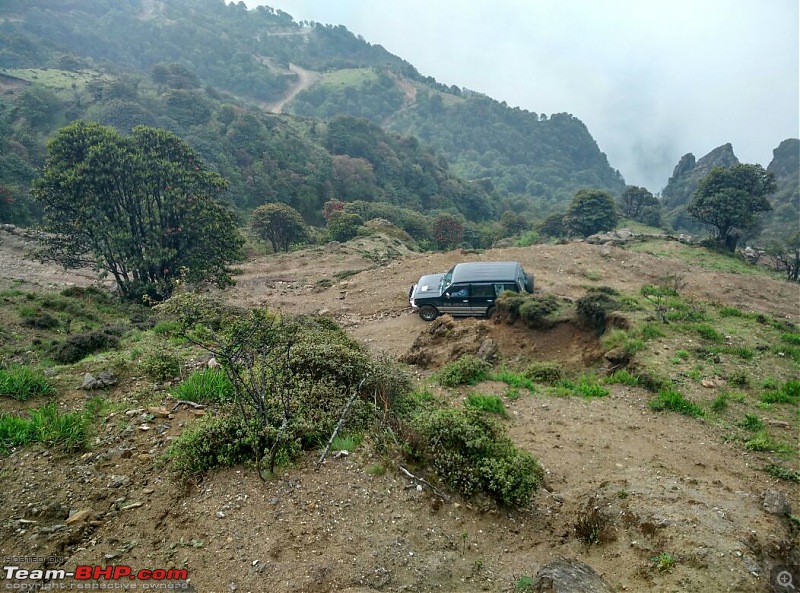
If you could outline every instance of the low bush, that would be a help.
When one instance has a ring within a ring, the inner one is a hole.
[[[424,415],[417,415],[415,425],[422,435],[425,443],[425,454],[439,476],[448,486],[464,495],[469,496],[480,491],[489,495],[502,504],[518,507],[526,505],[541,485],[543,473],[536,459],[526,452],[517,450],[499,423],[477,410],[440,409]]]
[[[621,309],[617,298],[619,294],[616,290],[606,287],[591,288],[586,295],[578,300],[576,304],[576,309],[578,317],[586,326],[595,330],[598,335],[605,332],[608,314],[612,311]]]
[[[563,369],[558,364],[550,362],[533,362],[523,372],[524,376],[533,381],[538,383],[553,384],[564,376]]]
[[[254,435],[258,433],[248,426],[243,417],[230,415],[216,416],[207,415],[189,424],[171,446],[166,450],[165,456],[179,476],[185,479],[218,467],[230,467],[236,464],[253,460],[262,455],[269,445],[268,439],[257,441]]]
[[[53,360],[61,364],[71,364],[79,361],[89,355],[117,348],[119,344],[120,327],[107,327],[102,330],[73,334],[67,337],[65,341],[56,344],[52,349],[50,354]]]
[[[495,317],[499,321],[509,324],[515,323],[518,319],[523,321],[530,328],[538,327],[544,318],[558,310],[559,306],[558,299],[552,295],[532,295],[525,293],[518,293],[511,291],[505,291],[496,301]]]
[[[7,369],[0,369],[0,395],[12,397],[18,400],[26,400],[32,397],[52,395],[55,391],[52,386],[41,373],[32,370],[25,366],[17,365],[13,365]]]
[[[59,320],[46,312],[42,312],[29,317],[25,317],[21,323],[25,326],[34,329],[52,329],[59,326]]]
[[[471,385],[487,379],[492,366],[487,362],[473,355],[463,355],[455,361],[448,364],[439,371],[436,376],[438,381],[442,386],[449,387],[455,387],[461,385]]]
[[[163,346],[159,348],[151,348],[144,354],[139,362],[141,368],[148,378],[154,381],[164,381],[172,379],[180,375],[182,364],[182,359],[173,351]]]

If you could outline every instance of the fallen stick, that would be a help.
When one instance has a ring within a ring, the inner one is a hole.
[[[443,500],[449,500],[449,497],[441,492],[435,487],[431,483],[424,479],[415,475],[402,466],[399,466],[399,468],[406,477],[417,481],[428,486],[432,491],[432,492]]]
[[[185,404],[195,408],[199,409],[207,407],[204,405],[189,401],[185,400],[178,400],[175,404],[172,409],[172,411],[175,411],[181,404]]]

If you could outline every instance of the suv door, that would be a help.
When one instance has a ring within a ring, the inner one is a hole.
[[[470,286],[470,313],[473,315],[485,315],[489,307],[494,305],[496,294],[494,284],[479,284],[475,283]]]
[[[442,305],[437,308],[443,313],[448,313],[454,316],[467,316],[471,314],[470,305],[470,286],[467,284],[454,284],[449,287],[442,296]]]

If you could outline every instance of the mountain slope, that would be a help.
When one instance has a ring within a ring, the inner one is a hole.
[[[583,123],[563,113],[548,118],[505,106],[486,97],[437,83],[433,78],[421,76],[413,66],[378,45],[371,45],[340,26],[294,22],[288,14],[265,7],[252,10],[218,0],[10,0],[0,6],[0,68],[16,71],[23,68],[56,69],[69,72],[96,71],[99,77],[111,75],[138,78],[148,74],[162,87],[172,86],[171,104],[183,110],[182,128],[203,127],[208,105],[196,111],[199,89],[212,87],[253,105],[327,119],[343,114],[367,118],[392,130],[416,135],[439,150],[465,178],[489,180],[502,202],[494,207],[498,212],[510,207],[540,215],[569,200],[578,188],[591,186],[619,193],[625,186],[618,172],[612,170]],[[117,105],[115,119],[162,125],[157,118],[149,117],[147,106]],[[300,83],[299,69],[318,81],[292,98]]]

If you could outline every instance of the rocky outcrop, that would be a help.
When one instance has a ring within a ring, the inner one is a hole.
[[[572,559],[559,559],[544,566],[538,571],[536,580],[530,590],[537,593],[609,593],[613,591],[592,567],[582,562]]]

